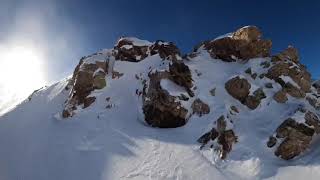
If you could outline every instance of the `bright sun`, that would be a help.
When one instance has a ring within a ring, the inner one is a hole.
[[[32,91],[45,85],[45,80],[46,80],[43,68],[42,59],[41,55],[34,49],[30,47],[24,46],[16,46],[9,48],[0,48],[0,86],[6,90],[8,95],[14,96],[16,98],[24,98],[32,92]]]

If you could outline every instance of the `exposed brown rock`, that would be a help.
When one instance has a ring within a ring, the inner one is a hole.
[[[191,89],[193,86],[192,79],[192,75],[190,70],[188,66],[186,65],[181,61],[174,61],[173,63],[169,65],[169,70],[170,76],[169,78],[177,84],[184,87],[191,97],[194,96],[194,95]]]
[[[75,110],[77,105],[84,104],[84,109],[94,102],[94,97],[86,98],[93,90],[97,89],[101,89],[105,87],[106,83],[105,79],[107,68],[107,62],[103,62],[87,63],[84,62],[85,58],[82,58],[79,63],[75,70],[72,78],[69,83],[72,88],[70,95],[65,105],[62,115],[64,118],[69,117],[73,115],[73,111]]]
[[[279,103],[285,103],[288,99],[286,95],[286,92],[282,90],[281,90],[277,92],[276,92],[273,97],[273,99]]]
[[[168,43],[163,41],[158,40],[151,46],[150,46],[149,50],[151,55],[157,54],[158,53],[161,58],[164,59],[168,59],[172,61],[177,60],[179,59],[176,57],[180,57],[181,54],[179,49],[171,42]]]
[[[198,140],[198,142],[202,144],[200,148],[201,150],[211,139],[212,141],[216,140],[216,141],[220,146],[221,155],[221,159],[225,159],[227,156],[227,154],[231,152],[233,144],[237,142],[237,137],[232,129],[226,130],[226,121],[224,116],[222,114],[217,120],[217,128],[212,128],[212,130],[208,132],[201,136]],[[217,137],[217,141],[216,139]]]
[[[301,123],[296,122],[294,119],[290,118],[286,120],[277,128],[276,133],[276,138],[279,138],[284,139],[275,152],[275,155],[280,157],[283,159],[288,160],[293,158],[299,155],[307,149],[311,142],[313,134],[314,134],[314,129],[311,128]]]
[[[88,97],[84,99],[84,108],[86,108],[90,106],[94,101],[95,103],[96,97]]]
[[[150,83],[146,93],[143,97],[143,111],[145,116],[145,120],[149,125],[153,127],[168,128],[174,128],[179,127],[185,125],[188,119],[187,114],[188,110],[181,105],[181,103],[176,101],[177,97],[171,96],[166,90],[162,89],[160,83],[161,79],[165,78],[169,78],[170,74],[167,72],[157,72],[149,75],[150,79]]]
[[[115,58],[116,60],[127,61],[136,62],[140,61],[144,59],[148,56],[147,52],[148,50],[148,46],[137,46],[133,44],[133,43],[130,39],[122,38],[118,41],[118,42],[114,48],[116,50],[115,53]]]
[[[193,103],[191,107],[192,107],[193,113],[194,113],[200,116],[201,117],[202,115],[210,113],[210,107],[205,103],[198,98],[193,102]]]
[[[297,87],[289,83],[286,83],[283,89],[284,89],[284,91],[293,97],[298,98],[304,98],[306,96],[305,92],[300,89]]]
[[[299,62],[299,57],[298,52],[294,47],[290,46],[289,47],[280,53],[272,57],[272,60],[275,61],[282,61],[289,60],[294,62],[297,63]]]
[[[305,118],[305,121],[307,125],[312,126],[313,126],[314,129],[317,134],[319,134],[320,132],[320,120],[318,116],[314,113],[310,111],[307,111],[304,118]]]
[[[233,78],[226,82],[225,87],[225,88],[230,95],[236,99],[240,100],[238,101],[244,102],[246,98],[249,94],[251,86],[249,82],[245,79],[241,78],[238,76],[234,78]]]
[[[270,55],[270,50],[273,43],[269,40],[264,40],[260,39],[262,35],[260,31],[257,27],[253,26],[249,26],[238,29],[231,37],[225,37],[211,41],[203,42],[204,47],[210,54],[214,58],[222,59],[222,60],[230,62],[230,61],[234,61],[237,59],[247,60],[252,58],[261,57],[266,57]]]

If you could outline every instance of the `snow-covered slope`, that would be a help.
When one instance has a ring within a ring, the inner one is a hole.
[[[106,83],[105,87],[91,89],[87,97],[96,97],[85,109],[81,101],[81,95],[77,94],[77,83],[80,83],[80,75],[63,80],[49,87],[41,89],[10,112],[0,117],[0,180],[74,180],[139,179],[283,179],[320,178],[320,155],[318,138],[315,134],[310,147],[300,155],[289,161],[284,160],[274,155],[274,148],[268,148],[267,143],[269,138],[286,118],[291,117],[303,123],[296,109],[303,107],[319,115],[319,111],[309,104],[306,98],[296,98],[288,95],[288,100],[284,103],[279,103],[273,99],[275,93],[282,89],[281,85],[273,80],[259,75],[268,73],[269,67],[265,67],[266,62],[271,62],[271,57],[258,57],[247,60],[236,60],[231,62],[213,58],[209,50],[202,46],[184,59],[177,53],[173,55],[161,49],[155,53],[150,50],[136,50],[134,46],[143,47],[152,47],[155,43],[139,40],[134,38],[122,39],[123,40],[133,41],[132,45],[125,44],[123,48],[130,51],[117,56],[112,50],[105,50],[84,58],[82,63],[111,62],[108,68],[102,69]],[[168,79],[162,79],[159,85],[174,97],[182,94],[189,99],[185,101],[178,100],[188,111],[186,124],[176,128],[154,128],[145,122],[145,103],[149,101],[145,86],[151,86],[150,74],[158,72],[166,72],[173,61],[183,62],[190,70],[193,79],[192,96],[189,89]],[[222,114],[227,118],[227,129],[233,129],[239,142],[233,144],[232,149],[226,158],[221,160],[217,142],[211,141],[201,149],[197,139],[216,125],[216,121]],[[253,110],[230,95],[226,89],[226,82],[237,76],[247,79],[250,84],[250,96],[262,86],[266,97],[262,99],[258,106]],[[210,107],[210,111],[200,116],[192,113],[191,103],[198,97]],[[282,80],[296,84],[290,77],[286,76]],[[136,55],[134,59],[124,61],[122,57],[126,57]],[[63,117],[63,111],[67,109],[69,113]],[[306,96],[317,91],[313,88]],[[266,84],[271,84],[273,88],[265,88]],[[79,69],[87,67],[80,63]],[[253,78],[253,71],[259,77]],[[252,73],[247,73],[249,67]],[[94,76],[99,71],[93,71]]]

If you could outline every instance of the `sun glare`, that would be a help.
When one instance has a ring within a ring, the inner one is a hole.
[[[9,95],[13,95],[16,97],[24,98],[32,92],[32,91],[45,85],[45,79],[44,68],[42,62],[42,58],[40,54],[34,49],[30,47],[22,46],[14,46],[16,47],[8,48],[4,49],[4,48],[0,49],[0,85],[6,90]]]

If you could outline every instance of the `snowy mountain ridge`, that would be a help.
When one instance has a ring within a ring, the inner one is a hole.
[[[73,179],[253,179],[301,179],[305,177],[317,180],[320,176],[320,161],[318,153],[320,126],[320,97],[319,86],[311,81],[311,76],[305,67],[300,62],[297,50],[291,46],[279,54],[271,55],[272,41],[263,39],[261,31],[256,26],[247,26],[210,41],[206,41],[195,47],[193,52],[183,56],[173,43],[161,41],[151,42],[131,37],[121,37],[112,49],[106,49],[81,59],[72,76],[53,85],[39,90],[14,109],[0,118],[0,179],[8,180]]]

